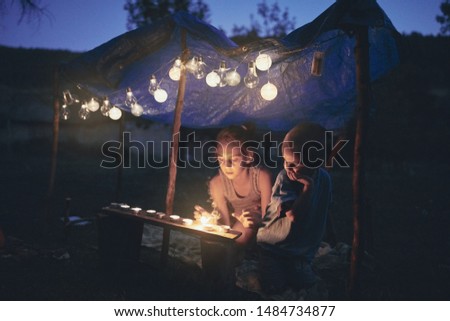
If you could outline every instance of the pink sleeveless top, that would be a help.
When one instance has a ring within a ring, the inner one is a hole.
[[[219,170],[220,175],[224,188],[224,196],[227,201],[232,208],[230,209],[230,213],[234,212],[236,216],[241,215],[242,211],[253,207],[261,205],[261,195],[260,190],[258,184],[259,180],[260,168],[256,167],[250,167],[249,171],[250,178],[252,182],[250,191],[247,195],[243,196],[238,195],[235,190],[233,186],[232,181],[223,174],[221,170]]]

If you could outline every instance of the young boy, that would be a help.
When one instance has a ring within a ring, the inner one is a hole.
[[[310,123],[303,123],[290,130],[285,137],[282,144],[282,154],[284,161],[284,169],[278,174],[275,184],[272,189],[272,196],[263,220],[263,226],[258,230],[257,241],[260,253],[260,269],[262,288],[269,293],[282,292],[288,285],[297,288],[311,285],[318,279],[311,268],[311,263],[324,235],[331,196],[331,180],[329,175],[323,168],[313,168],[305,165],[315,164],[321,160],[325,161],[321,154],[322,150],[317,143],[323,143],[325,131],[321,126]]]

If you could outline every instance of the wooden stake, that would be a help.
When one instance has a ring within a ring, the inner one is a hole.
[[[48,222],[52,215],[53,209],[53,197],[56,174],[59,135],[60,112],[59,91],[59,67],[55,67],[53,78],[53,137],[51,157],[51,165],[50,172],[49,185],[47,195],[47,201],[45,215],[45,221]]]
[[[166,213],[169,215],[173,214],[173,204],[174,200],[177,169],[178,150],[181,122],[181,117],[184,101],[186,82],[186,69],[184,65],[189,56],[189,51],[186,44],[186,30],[182,29],[181,32],[181,39],[182,55],[181,59],[182,61],[178,92],[174,116],[172,131],[172,147],[170,150],[169,177],[166,198]]]
[[[365,221],[364,214],[365,192],[365,151],[367,128],[370,104],[370,79],[369,56],[368,26],[355,27],[356,44],[355,51],[357,96],[356,127],[354,154],[353,181],[353,226],[354,232],[352,246],[350,274],[349,290],[350,298],[357,299],[360,292],[359,284],[361,260],[364,249],[361,245],[361,234]]]
[[[123,175],[124,157],[124,149],[125,147],[123,146],[124,142],[123,137],[125,118],[125,113],[123,113],[122,117],[118,120],[119,124],[119,129],[118,138],[119,142],[122,142],[120,151],[119,152],[121,156],[121,164],[117,167],[116,186],[115,201],[117,202],[121,202],[122,192],[122,179]]]

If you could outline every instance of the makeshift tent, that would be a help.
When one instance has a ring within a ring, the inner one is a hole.
[[[302,121],[308,120],[318,123],[329,129],[342,128],[353,114],[355,103],[355,62],[354,55],[355,39],[348,25],[369,23],[377,27],[369,29],[371,81],[377,79],[393,67],[398,61],[395,42],[391,34],[394,29],[388,19],[374,1],[358,1],[365,4],[370,3],[369,12],[356,7],[357,1],[338,1],[311,23],[294,31],[283,39],[262,40],[240,48],[225,36],[221,31],[185,13],[177,13],[154,24],[128,32],[86,53],[62,68],[62,77],[83,89],[88,96],[94,95],[100,98],[107,95],[111,102],[123,110],[130,111],[130,107],[125,105],[126,89],[131,88],[135,97],[144,110],[142,117],[165,123],[172,123],[179,83],[170,79],[168,73],[177,57],[181,57],[183,50],[181,45],[182,31],[186,30],[186,47],[189,51],[188,57],[201,56],[206,64],[207,72],[218,68],[223,60],[227,68],[236,68],[242,79],[238,86],[212,87],[207,85],[204,78],[199,80],[192,74],[188,72],[182,118],[183,125],[187,127],[220,127],[249,120],[261,128],[276,130],[287,130]],[[273,63],[268,71],[257,71],[259,86],[247,89],[243,81],[248,69],[248,62],[256,59],[259,53],[269,54]],[[154,74],[162,88],[168,92],[168,100],[159,104],[149,92],[149,79]],[[272,101],[263,100],[259,89],[270,80],[278,89],[278,96]],[[317,52],[323,54],[320,76],[311,73],[314,57]]]
[[[240,47],[227,38],[221,31],[185,13],[177,13],[154,24],[128,32],[86,53],[60,69],[63,79],[80,90],[79,95],[100,97],[107,96],[113,104],[126,111],[131,111],[125,102],[127,88],[131,89],[137,101],[143,108],[142,117],[165,123],[174,123],[173,133],[178,131],[181,121],[185,127],[219,127],[251,120],[262,129],[286,130],[303,121],[317,122],[328,129],[342,128],[354,114],[358,101],[358,120],[356,141],[354,178],[355,216],[354,259],[356,263],[359,244],[359,220],[364,195],[362,191],[363,169],[360,152],[364,143],[364,131],[370,99],[369,83],[384,75],[399,62],[395,39],[396,31],[387,16],[374,0],[338,0],[312,22],[294,31],[281,40],[266,39]],[[235,69],[241,75],[241,82],[235,86],[228,85],[212,87],[185,70],[184,66],[194,56],[203,58],[207,72],[218,69],[222,61],[226,63],[221,67]],[[269,55],[273,63],[268,71],[258,71],[259,83],[255,88],[247,88],[242,80],[248,71],[248,63],[255,60],[262,53]],[[158,104],[148,90],[151,75],[157,78],[159,86],[168,92],[168,100]],[[272,101],[261,98],[260,87],[269,82],[276,86],[278,94]],[[168,199],[166,203],[170,213],[173,198],[176,169],[172,165],[169,177]],[[168,74],[177,57],[181,57],[180,81],[172,81]],[[175,141],[171,160],[176,159],[177,145]]]

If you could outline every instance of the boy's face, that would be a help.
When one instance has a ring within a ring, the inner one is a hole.
[[[239,176],[244,170],[243,163],[244,159],[242,155],[241,150],[238,144],[231,144],[223,146],[222,144],[218,144],[217,153],[217,157],[220,167],[222,171],[228,179],[232,180]]]
[[[315,169],[306,167],[304,165],[301,161],[300,152],[294,152],[292,148],[283,148],[284,167],[287,173],[288,178],[293,181],[298,181],[299,179],[306,178],[310,179],[314,176]]]

